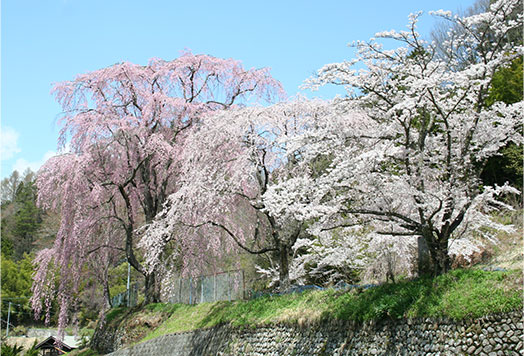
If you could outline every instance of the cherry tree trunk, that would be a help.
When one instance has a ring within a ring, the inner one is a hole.
[[[149,274],[145,274],[145,304],[155,303],[160,302],[160,294],[157,281],[157,275],[156,271],[154,271]]]
[[[417,248],[418,252],[417,257],[417,267],[419,276],[432,274],[433,269],[432,266],[432,261],[426,237],[420,235],[417,239]]]
[[[290,284],[289,277],[289,247],[286,245],[280,245],[279,254],[279,280],[280,290],[282,291],[288,288]]]
[[[431,256],[432,256],[433,271],[433,275],[436,276],[446,273],[450,270],[451,263],[448,251],[448,237],[440,239],[436,243],[436,247],[432,252]]]
[[[111,298],[109,286],[107,282],[104,284],[103,291],[103,292],[105,304],[106,309],[110,309],[112,307],[112,303]]]
[[[418,249],[418,275],[428,275],[437,276],[446,273],[450,270],[451,263],[448,251],[448,237],[439,238],[434,236],[431,232],[419,237],[417,241]]]

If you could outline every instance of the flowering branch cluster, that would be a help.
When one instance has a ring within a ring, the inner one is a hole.
[[[203,246],[214,251],[224,244],[219,234],[197,230],[186,236],[173,232],[175,227],[221,228],[231,238],[227,240],[245,249],[249,241],[260,243],[260,231],[266,228],[266,245],[278,250],[279,283],[290,279],[289,258],[296,257],[291,268],[291,278],[302,278],[305,273],[320,273],[326,265],[342,267],[341,259],[354,268],[369,262],[369,254],[362,254],[364,246],[398,246],[398,255],[407,254],[409,244],[418,243],[420,272],[443,273],[450,267],[449,248],[452,239],[471,236],[474,230],[486,233],[486,226],[498,229],[510,229],[490,219],[493,209],[511,208],[500,202],[500,195],[518,192],[509,186],[483,188],[479,178],[483,164],[509,142],[521,142],[522,136],[518,128],[523,102],[509,105],[499,102],[488,106],[486,102],[493,75],[522,53],[522,47],[508,40],[508,32],[522,25],[522,14],[515,15],[519,1],[509,0],[495,2],[485,14],[463,17],[440,11],[434,13],[455,23],[449,41],[439,47],[448,49],[448,56],[437,55],[437,44],[424,41],[415,29],[421,13],[411,15],[407,31],[390,31],[379,33],[368,42],[357,42],[358,56],[354,61],[326,65],[306,85],[312,88],[328,84],[344,85],[349,96],[324,103],[300,100],[267,108],[224,112],[216,120],[224,123],[203,127],[187,140],[194,150],[183,165],[187,177],[158,220],[149,226],[143,241],[149,266],[156,266],[168,240],[177,239],[192,252]],[[245,210],[239,201],[246,201],[252,214],[240,225],[233,217]],[[401,46],[392,50],[383,49],[380,39],[395,40]],[[470,60],[467,66],[456,54],[468,47]],[[384,241],[409,241],[405,247]],[[364,69],[352,69],[356,63],[364,64]],[[348,233],[348,229],[355,229],[361,233]]]
[[[254,95],[265,101],[284,96],[281,84],[269,75],[268,69],[244,69],[238,61],[188,53],[170,62],[154,58],[147,66],[123,63],[78,76],[75,80],[57,84],[52,91],[63,108],[59,146],[70,151],[47,161],[38,174],[39,203],[40,207],[61,210],[61,223],[53,249],[43,251],[36,261],[38,267],[33,288],[33,307],[38,314],[42,309],[42,301],[48,306],[56,294],[55,285],[62,301],[60,305],[60,328],[65,325],[69,304],[78,291],[79,282],[86,273],[85,264],[96,260],[92,254],[123,254],[131,266],[146,277],[146,301],[155,301],[157,288],[155,271],[145,268],[135,242],[138,228],[151,221],[160,211],[168,196],[178,189],[177,176],[185,153],[187,135],[204,123],[210,113],[238,106]],[[98,266],[98,270],[107,274],[107,267],[112,261],[106,259]],[[53,266],[60,276],[56,284],[49,270]]]

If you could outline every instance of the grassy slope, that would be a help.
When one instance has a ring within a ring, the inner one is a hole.
[[[387,284],[367,290],[336,291],[332,290],[306,292],[299,294],[261,298],[248,301],[205,303],[193,306],[177,304],[154,304],[146,306],[139,310],[128,311],[124,308],[113,309],[108,314],[106,320],[109,324],[112,320],[123,321],[121,325],[135,335],[130,343],[142,342],[165,334],[188,331],[223,324],[229,324],[234,326],[253,327],[257,325],[274,323],[307,324],[331,319],[360,321],[407,317],[444,316],[457,319],[474,317],[523,308],[523,274],[522,229],[515,233],[501,236],[501,242],[495,247],[493,257],[476,268],[455,270],[445,275],[434,278],[423,278],[413,281],[404,281],[394,284]],[[91,356],[98,355],[90,349],[75,351],[74,355]],[[504,267],[508,272],[487,272],[480,268]]]
[[[522,271],[518,270],[503,272],[488,272],[476,269],[456,270],[436,278],[423,278],[413,281],[405,281],[394,284],[387,284],[366,290],[338,291],[334,290],[314,291],[282,296],[264,297],[248,301],[205,303],[197,305],[178,305],[155,304],[145,307],[149,313],[153,311],[171,314],[164,322],[144,337],[141,342],[166,334],[210,327],[220,324],[229,324],[236,326],[254,327],[255,325],[275,323],[294,323],[305,324],[330,319],[362,321],[389,318],[441,316],[459,319],[518,309],[522,307]]]

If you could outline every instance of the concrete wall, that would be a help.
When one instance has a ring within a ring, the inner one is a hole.
[[[512,313],[488,316],[477,319],[458,321],[447,319],[424,319],[402,320],[360,324],[339,322],[305,326],[276,325],[260,327],[253,329],[237,329],[224,326],[206,330],[167,335],[111,353],[112,356],[135,355],[165,356],[170,355],[184,356],[225,355],[276,355],[280,356],[291,355],[461,355],[501,356],[506,355],[524,355],[523,346],[523,315],[521,310]]]

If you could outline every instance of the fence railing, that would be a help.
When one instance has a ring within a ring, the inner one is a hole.
[[[170,286],[169,291],[164,295],[164,299],[168,302],[173,303],[192,304],[196,304],[204,302],[211,302],[223,300],[229,301],[233,300],[244,299],[245,295],[245,287],[244,272],[241,270],[219,273],[214,275],[183,278],[175,278]]]
[[[112,297],[111,302],[112,300],[112,307],[114,308],[118,307],[123,306],[133,307],[137,305],[138,299],[138,286],[136,282],[130,286],[129,292],[127,290]]]

